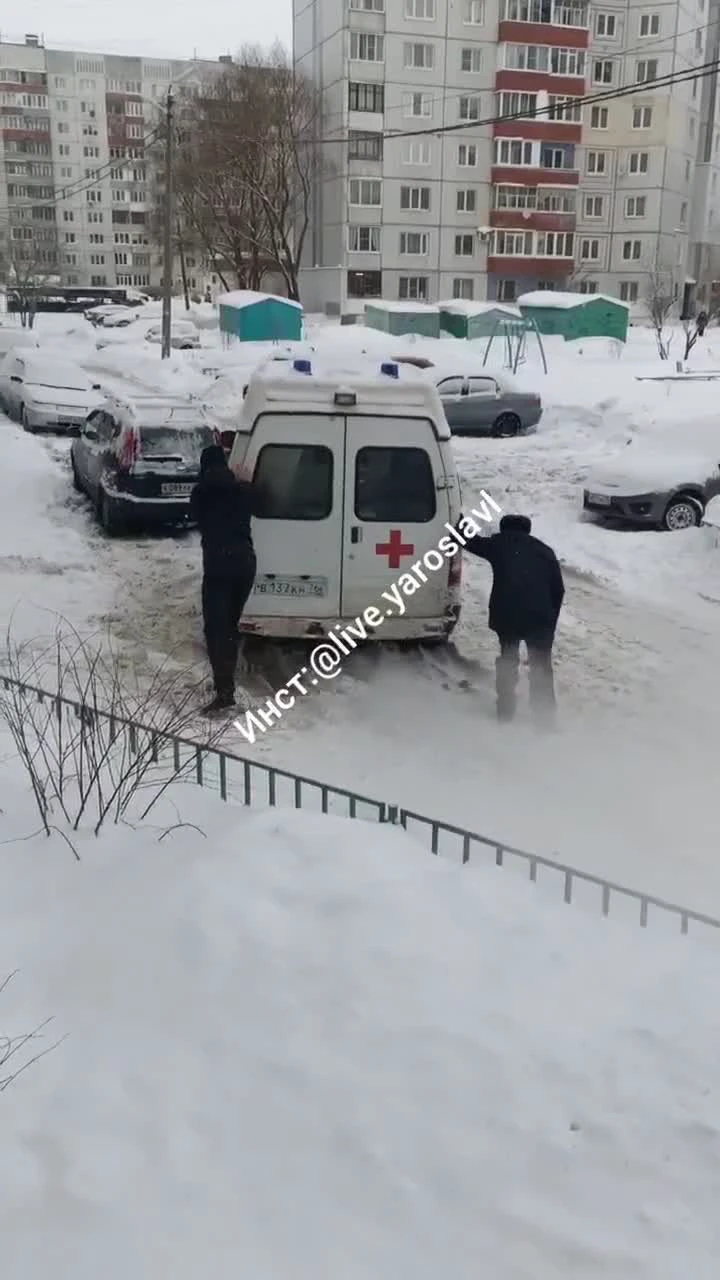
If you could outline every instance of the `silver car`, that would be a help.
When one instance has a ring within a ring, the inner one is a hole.
[[[583,492],[583,509],[585,513],[606,522],[628,527],[661,529],[674,531],[700,526],[708,501],[720,494],[720,465],[706,457],[691,458],[684,454],[675,458],[670,454],[642,456],[635,453],[628,461],[622,458],[588,476]]]
[[[511,382],[496,374],[449,375],[437,381],[437,387],[452,434],[469,436],[510,437],[529,431],[537,426],[542,416],[542,403],[538,395],[516,389]]]
[[[71,361],[49,358],[40,351],[20,349],[8,353],[0,368],[0,403],[9,416],[16,418],[27,432],[49,429],[77,433],[90,412],[101,402],[100,385],[91,381],[82,369]]]

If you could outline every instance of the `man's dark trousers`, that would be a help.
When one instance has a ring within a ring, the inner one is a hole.
[[[231,576],[204,575],[202,585],[202,603],[205,638],[209,662],[212,670],[216,695],[221,698],[234,698],[235,680],[239,648],[238,624],[252,589],[255,575],[254,556],[245,571]]]
[[[524,641],[527,647],[529,670],[530,700],[531,709],[538,722],[553,722],[556,705],[552,662],[553,632],[540,631],[520,637],[505,635],[498,635],[501,651],[496,661],[496,690],[498,719],[509,720],[514,718],[519,670],[519,658],[520,644]]]

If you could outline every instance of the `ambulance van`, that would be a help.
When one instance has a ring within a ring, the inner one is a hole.
[[[355,372],[320,366],[304,358],[284,367],[266,363],[255,372],[247,385],[238,429],[229,459],[231,467],[239,466],[262,487],[266,498],[264,515],[252,521],[258,568],[255,585],[239,627],[245,632],[269,637],[316,638],[355,622],[369,606],[380,610],[384,620],[367,638],[387,641],[414,640],[439,643],[450,637],[460,614],[461,552],[452,555],[452,531],[461,513],[460,487],[446,418],[435,386],[420,370],[390,362]],[[408,572],[421,583],[416,591],[408,587]],[[433,568],[425,567],[423,557],[430,552]]]

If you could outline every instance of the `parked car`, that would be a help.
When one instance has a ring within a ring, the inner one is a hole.
[[[39,350],[40,342],[34,334],[17,326],[0,326],[0,361],[12,350],[26,349]]]
[[[92,381],[80,366],[71,361],[48,357],[31,349],[20,348],[8,353],[0,368],[0,402],[7,413],[18,420],[29,433],[45,429],[78,432],[88,415],[102,400],[100,384]]]
[[[587,477],[583,493],[583,511],[597,518],[629,527],[652,528],[674,531],[700,526],[708,502],[720,493],[720,465],[707,457],[690,457],[686,455],[647,455],[634,453],[631,457],[618,459],[615,463],[596,470]]]
[[[124,311],[127,309],[116,304],[102,304],[92,306],[84,311],[84,316],[94,327],[102,324],[104,317],[120,311]]]
[[[190,322],[173,320],[171,326],[171,347],[183,350],[196,349],[200,348],[200,338],[195,326]],[[162,324],[157,324],[150,327],[145,334],[146,341],[159,345],[162,341]]]
[[[494,373],[444,376],[436,384],[452,434],[457,435],[497,437],[511,437],[528,431],[537,426],[542,416],[542,403],[538,395],[517,389],[510,380]]]
[[[127,307],[117,306],[108,306],[102,310],[97,322],[102,328],[127,328],[138,320],[138,311]]]
[[[110,536],[132,528],[141,529],[189,522],[189,495],[199,475],[200,456],[203,448],[217,442],[217,435],[202,407],[186,399],[148,396],[122,401],[110,396],[88,417],[80,436],[71,445],[71,465],[74,488],[91,499],[101,525]]]

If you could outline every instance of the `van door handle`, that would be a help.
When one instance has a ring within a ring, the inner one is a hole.
[[[359,526],[353,526],[351,529],[351,543],[356,544],[360,543],[362,540],[362,528]]]

